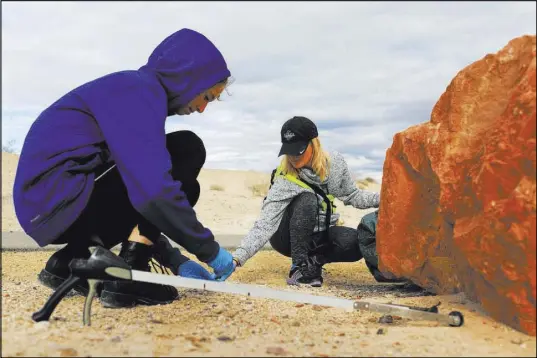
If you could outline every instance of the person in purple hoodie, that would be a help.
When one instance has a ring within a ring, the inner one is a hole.
[[[232,273],[235,267],[231,254],[219,246],[210,230],[200,223],[193,208],[201,194],[197,177],[205,161],[206,153],[202,140],[189,130],[165,134],[165,120],[174,114],[187,115],[196,112],[202,113],[209,102],[217,98],[228,83],[231,74],[221,53],[204,35],[189,29],[181,29],[168,37],[155,48],[145,65],[138,69],[113,73],[84,84],[66,94],[43,111],[32,125],[25,139],[16,174],[13,197],[17,217],[23,229],[40,246],[67,244],[51,256],[38,277],[44,285],[56,289],[69,275],[68,263],[74,258],[86,258],[90,256],[89,248],[96,240],[109,249],[121,243],[120,255],[133,269],[149,271],[149,262],[154,256],[155,244],[165,235],[212,268],[215,273],[210,273],[193,261],[183,256],[175,260],[175,274],[200,278],[224,280]],[[168,286],[134,282],[105,282],[99,297],[105,307],[127,307],[139,304],[167,304],[178,298],[177,289]],[[137,226],[140,234],[138,239],[129,242],[130,235]],[[87,284],[75,288],[80,293],[87,293]]]

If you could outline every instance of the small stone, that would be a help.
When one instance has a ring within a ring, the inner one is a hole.
[[[267,354],[278,355],[286,355],[287,353],[287,351],[281,347],[268,347],[266,351]]]
[[[295,327],[299,327],[301,325],[300,322],[295,320],[295,322],[294,320],[291,324],[291,326]]]
[[[518,345],[520,345],[524,342],[520,339],[514,339],[510,341],[512,342],[511,343]]]
[[[233,318],[240,312],[236,311],[235,312],[231,312],[226,315],[227,317],[232,319]]]
[[[300,307],[304,307],[304,304],[296,304],[295,307],[300,308]]]
[[[78,353],[75,349],[71,348],[64,348],[59,350],[60,352],[60,356],[65,357],[70,357],[77,356],[78,354]]]
[[[382,328],[379,328],[376,333],[378,334],[376,335],[382,335],[386,334],[386,330]]]
[[[346,335],[344,334],[346,333],[342,332],[337,335],[341,337],[344,336]]]
[[[220,336],[216,338],[220,341],[233,341],[233,338],[232,338],[228,336]]]
[[[393,317],[390,315],[383,315],[383,316],[379,318],[379,323],[385,324],[389,324],[393,323]]]
[[[120,342],[122,340],[121,337],[117,336],[114,337],[110,340],[115,343]]]

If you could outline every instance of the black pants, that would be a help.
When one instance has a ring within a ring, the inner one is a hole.
[[[328,229],[329,238],[328,242],[325,242],[323,233],[314,233],[315,224],[318,222],[317,214],[318,210],[317,195],[309,193],[303,193],[296,197],[287,208],[278,229],[275,234],[271,237],[270,242],[273,248],[280,253],[291,258],[294,265],[301,265],[310,257],[314,255],[320,255],[325,263],[334,262],[354,262],[360,260],[362,256],[358,243],[358,238],[356,229],[342,226],[333,226]]]
[[[88,204],[81,215],[53,244],[66,244],[74,248],[81,248],[88,247],[91,239],[97,235],[106,248],[111,248],[127,240],[135,227],[139,227],[140,234],[152,241],[156,240],[162,232],[148,221],[134,209],[128,197],[127,190],[116,167],[97,179]],[[197,203],[200,193],[200,186],[197,177],[206,160],[206,152],[202,140],[191,131],[177,131],[166,135],[166,145],[171,157],[172,165],[172,177],[182,183],[182,189],[185,193],[192,207]]]

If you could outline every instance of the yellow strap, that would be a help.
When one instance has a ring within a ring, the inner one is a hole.
[[[277,169],[275,176],[281,176],[290,181],[306,189],[311,189],[309,186],[297,177],[293,175],[288,173],[284,175],[282,165],[280,165]],[[333,204],[334,199],[335,199],[333,195],[329,194],[327,196],[330,201],[330,202],[332,209],[332,213],[335,213],[336,209]],[[326,202],[323,200],[322,204],[321,204],[324,211],[328,210],[327,209]]]

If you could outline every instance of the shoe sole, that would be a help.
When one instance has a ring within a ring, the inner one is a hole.
[[[136,296],[136,295],[113,292],[103,290],[100,297],[100,301],[103,307],[108,308],[130,308],[135,306],[139,304],[144,305],[150,306],[159,305],[164,305],[172,303],[175,300],[163,301],[158,301],[149,299],[145,297]],[[174,298],[177,299],[178,297]]]
[[[62,284],[66,281],[66,279],[51,273],[44,269],[38,274],[38,281],[45,286],[53,290],[55,290]],[[79,285],[75,285],[70,291],[77,295],[87,296],[88,292],[88,289],[84,287]]]
[[[293,286],[305,286],[316,287],[320,287],[322,286],[322,282],[318,281],[315,281],[311,283],[303,283],[295,281],[296,280],[287,279],[287,284]]]

